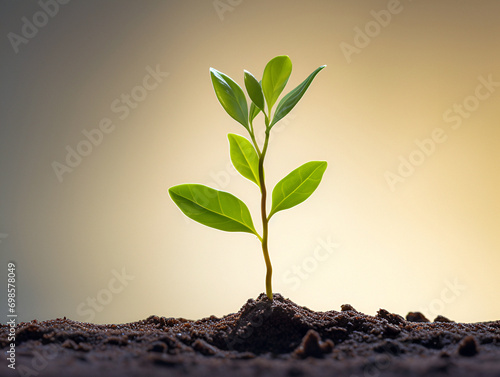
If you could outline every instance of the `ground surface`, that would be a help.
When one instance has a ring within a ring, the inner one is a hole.
[[[221,318],[211,317],[195,321],[153,316],[139,322],[116,325],[98,325],[62,319],[41,322],[33,321],[20,324],[16,332],[16,371],[7,368],[8,326],[0,326],[0,347],[3,355],[0,367],[0,376],[147,376],[291,376],[377,377],[382,376],[455,376],[459,377],[500,376],[500,321],[469,324],[449,322],[445,317],[439,317],[433,322],[428,322],[420,313],[410,313],[404,318],[381,309],[374,317],[357,312],[351,305],[343,305],[341,311],[315,312],[300,306],[276,293],[273,303],[263,294],[256,300],[249,300],[238,312]]]

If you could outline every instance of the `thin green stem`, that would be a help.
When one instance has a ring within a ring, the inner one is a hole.
[[[249,127],[248,131],[253,143],[256,148],[258,148],[258,147],[255,141],[254,133],[253,120],[251,119],[249,119]],[[260,156],[260,153],[259,154]]]
[[[269,139],[269,131],[267,128],[268,121],[266,116],[266,125],[265,140],[262,152],[259,157],[259,178],[261,190],[261,214],[263,231],[262,238],[262,248],[266,265],[267,270],[266,275],[266,294],[270,300],[273,300],[272,287],[272,267],[269,255],[268,246],[268,221],[266,207],[267,193],[265,184],[264,173],[264,161],[267,150]]]
[[[266,275],[266,294],[269,299],[273,301],[272,286],[272,267],[268,249],[268,220],[266,208],[267,194],[265,183],[264,166],[264,161],[268,146],[269,140],[269,118],[263,111],[265,118],[265,124],[266,128],[264,145],[261,151],[256,140],[252,120],[250,120],[250,127],[249,132],[250,136],[259,158],[259,183],[261,191],[261,208],[262,228],[263,230],[262,237],[258,236],[261,243],[267,270]]]
[[[252,132],[250,132],[250,136],[254,146],[256,150],[259,157],[261,156],[261,152],[259,148],[258,144],[255,138],[254,132],[252,127]]]

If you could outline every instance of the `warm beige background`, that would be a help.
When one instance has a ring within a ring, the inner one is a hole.
[[[421,310],[432,319],[439,313],[458,321],[500,320],[499,282],[500,248],[499,108],[500,86],[478,90],[482,100],[472,99],[481,76],[500,83],[500,51],[498,47],[500,3],[496,1],[382,1],[201,1],[73,1],[66,5],[15,54],[6,34],[21,33],[22,17],[30,19],[41,9],[35,2],[1,2],[2,67],[0,113],[1,177],[0,222],[2,271],[10,259],[18,265],[18,307],[21,320],[61,317],[98,322],[128,322],[154,315],[194,318],[231,313],[264,290],[265,268],[258,241],[251,235],[215,231],[185,219],[166,194],[169,186],[189,182],[205,183],[234,193],[248,203],[258,224],[258,189],[228,167],[229,157],[226,133],[246,131],[226,115],[214,96],[208,70],[211,65],[243,83],[243,68],[260,77],[266,62],[278,54],[289,54],[295,66],[286,91],[300,83],[317,65],[328,64],[284,124],[276,128],[266,164],[268,181],[271,186],[297,166],[312,159],[324,159],[330,164],[316,193],[304,204],[275,216],[271,225],[270,253],[274,266],[274,290],[314,310],[338,309],[345,302],[370,315],[382,307],[405,316],[408,311]],[[53,160],[64,163],[67,145],[74,147],[104,118],[110,118],[115,127],[61,183],[52,169]],[[148,66],[170,73],[123,121],[110,104],[142,83]],[[419,158],[415,141],[430,138],[439,127],[447,139],[392,191],[384,175],[397,172],[401,156]],[[474,109],[456,130],[442,115],[464,101]],[[356,30],[367,27],[374,37],[347,59],[340,46],[355,45]],[[376,26],[372,12],[388,9],[397,10],[385,27]],[[135,278],[121,283],[114,280],[113,271],[123,271]],[[86,299],[93,297],[103,304],[92,310]],[[298,279],[293,266],[298,266],[308,274]],[[218,14],[213,4],[226,4],[226,12]],[[330,241],[330,255],[317,248]]]

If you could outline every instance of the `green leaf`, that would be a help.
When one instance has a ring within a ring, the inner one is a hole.
[[[198,184],[182,184],[169,188],[169,194],[175,203],[186,216],[204,225],[220,230],[232,232],[243,232],[252,233],[256,235],[260,238],[254,227],[250,213],[247,207],[241,200],[229,193]]]
[[[222,106],[229,115],[247,129],[249,129],[248,120],[248,108],[246,98],[244,93],[240,86],[228,76],[223,73],[218,71],[214,68],[210,68],[211,79],[217,97]]]
[[[238,172],[244,177],[255,183],[260,187],[259,178],[259,159],[254,147],[246,138],[235,134],[228,134],[228,137],[230,145],[230,154],[232,163]]]
[[[257,79],[249,72],[245,70],[244,75],[245,86],[251,100],[260,110],[264,111],[265,109],[264,97],[261,85]]]
[[[252,122],[259,113],[261,111],[258,107],[257,108],[253,102],[252,102],[250,106],[249,117],[250,122]]]
[[[315,191],[318,186],[327,167],[327,162],[323,161],[312,161],[304,164],[290,173],[277,184],[273,190],[272,195],[272,207],[269,218],[275,213],[296,206],[304,201]]]
[[[323,65],[318,68],[312,73],[299,85],[290,92],[284,97],[280,101],[276,109],[273,120],[270,126],[271,127],[288,114],[299,101],[307,90],[311,83],[315,77],[326,65]]]
[[[268,106],[269,112],[282,92],[291,74],[292,68],[292,63],[289,57],[285,55],[281,56],[278,56],[269,61],[264,70],[262,81],[263,92]]]

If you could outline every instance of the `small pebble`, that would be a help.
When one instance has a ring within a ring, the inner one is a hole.
[[[473,336],[469,335],[462,339],[458,347],[458,352],[461,356],[470,357],[475,356],[479,351],[478,347],[479,348],[478,344],[476,340]]]
[[[406,316],[406,320],[412,322],[431,322],[420,312],[409,312]]]

